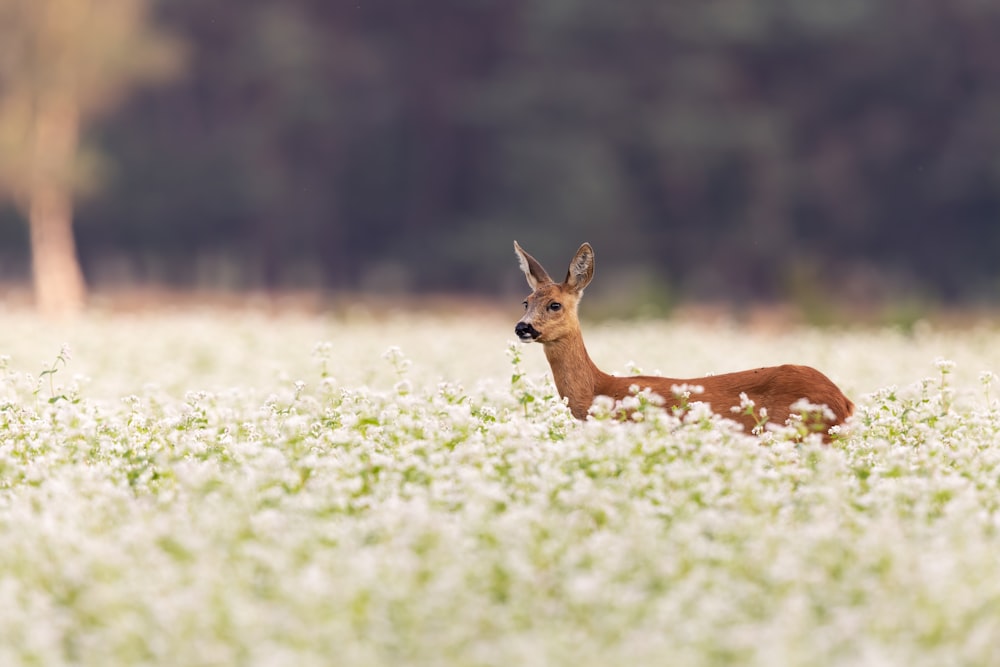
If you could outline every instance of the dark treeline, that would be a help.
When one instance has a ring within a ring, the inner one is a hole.
[[[514,238],[551,267],[567,260],[582,240],[593,242],[605,281],[643,289],[662,284],[672,295],[740,301],[785,298],[875,301],[905,296],[945,302],[992,301],[1000,287],[1000,3],[978,0],[741,0],[525,1],[515,0],[160,0],[156,20],[188,44],[186,70],[170,84],[141,91],[86,135],[108,155],[101,189],[79,203],[75,231],[85,273],[94,284],[123,281],[244,287],[324,286],[335,289],[507,291],[521,286],[511,246]],[[7,248],[26,248],[26,232],[11,209],[0,215],[0,239]]]

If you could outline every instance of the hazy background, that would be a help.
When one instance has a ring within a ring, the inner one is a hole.
[[[917,307],[998,305],[1000,299],[1000,4],[993,0],[631,0],[545,0],[158,0],[150,2],[152,27],[171,37],[184,53],[176,73],[152,86],[139,84],[83,128],[81,143],[92,157],[75,207],[74,230],[84,274],[91,289],[144,286],[232,290],[311,289],[396,295],[459,292],[492,296],[524,291],[510,243],[516,238],[557,276],[584,239],[595,245],[599,273],[593,289],[622,295],[621,302],[666,311],[677,302],[750,303],[792,302],[807,311],[913,304]],[[0,281],[10,287],[31,281],[28,225],[14,198],[0,198]]]

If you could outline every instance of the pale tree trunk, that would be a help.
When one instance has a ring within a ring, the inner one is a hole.
[[[67,315],[80,311],[84,305],[85,285],[78,259],[72,229],[73,199],[73,184],[72,173],[79,140],[79,109],[71,91],[55,91],[40,97],[36,111],[33,139],[32,170],[28,201],[34,287],[37,308],[47,315]]]

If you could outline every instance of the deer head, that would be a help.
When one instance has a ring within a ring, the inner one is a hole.
[[[555,283],[538,261],[522,249],[515,240],[514,246],[522,270],[532,291],[524,302],[525,314],[515,326],[515,333],[522,342],[553,343],[571,334],[578,335],[580,328],[577,312],[577,308],[584,289],[590,283],[594,273],[594,251],[588,243],[582,244],[570,263],[566,278],[562,283]]]

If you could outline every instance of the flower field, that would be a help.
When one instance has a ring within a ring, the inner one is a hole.
[[[0,665],[249,665],[524,665],[996,665],[1000,660],[1000,379],[1000,330],[988,327],[961,330],[794,330],[779,334],[670,323],[584,325],[590,353],[605,370],[687,377],[787,362],[812,364],[826,373],[858,404],[854,421],[833,446],[793,439],[789,428],[752,438],[697,405],[681,419],[640,402],[635,422],[615,423],[602,405],[582,424],[556,399],[541,347],[512,344],[516,307],[509,317],[331,317],[198,314],[96,315],[60,328],[18,312],[3,313],[0,353]]]

